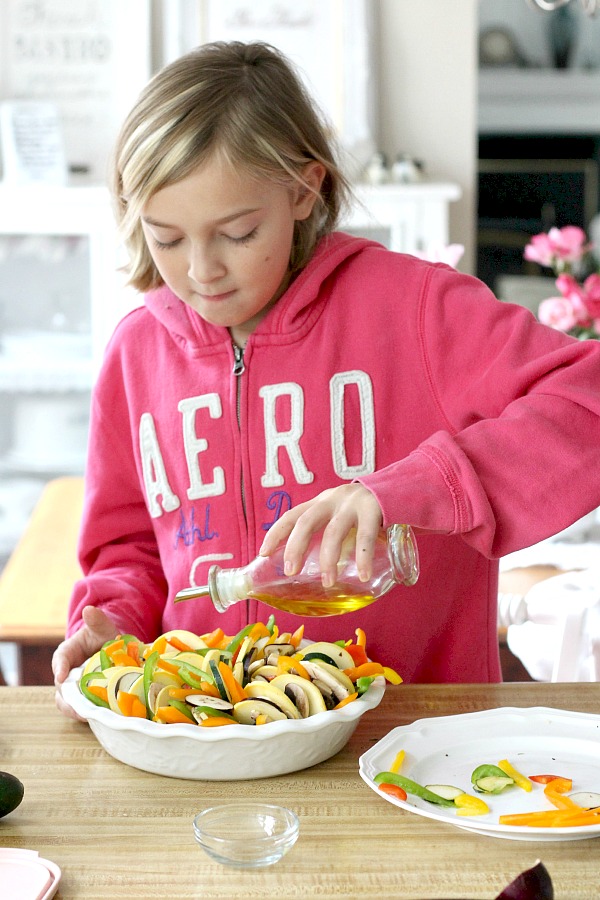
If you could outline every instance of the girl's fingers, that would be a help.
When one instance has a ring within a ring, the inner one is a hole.
[[[342,556],[355,555],[357,571],[361,581],[366,582],[371,578],[375,544],[381,527],[382,517],[380,508],[374,497],[365,489],[357,485],[357,490],[347,497],[346,501],[329,522],[324,531],[321,545],[320,562],[324,587],[330,587],[335,583],[337,572],[337,564]],[[355,534],[352,540],[352,546],[344,550],[344,542],[348,540],[351,530],[355,528]]]
[[[357,531],[355,552],[356,556],[356,566],[360,581],[365,582],[369,581],[372,575],[372,564],[374,555],[375,545],[379,531],[379,526],[374,532],[361,529],[360,533]]]
[[[366,582],[371,576],[374,546],[382,523],[382,513],[376,498],[360,484],[349,484],[325,491],[313,499],[290,510],[273,525],[266,536],[260,551],[262,555],[270,555],[281,543],[286,542],[284,557],[285,571],[288,576],[294,576],[301,570],[310,542],[315,534],[322,531],[319,561],[324,587],[330,587],[335,583],[337,576],[337,565],[341,556],[343,544],[352,528],[356,528],[356,560],[360,579]]]
[[[86,721],[80,717],[65,701],[62,696],[60,688],[56,688],[55,699],[57,709],[63,714],[68,717],[80,721]]]
[[[297,574],[301,569],[312,539],[315,534],[321,531],[328,522],[329,518],[328,506],[324,503],[316,503],[308,505],[296,521],[287,539],[284,555],[284,570],[286,575],[291,576]]]

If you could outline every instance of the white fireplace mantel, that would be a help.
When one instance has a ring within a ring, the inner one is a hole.
[[[546,69],[486,68],[479,71],[478,129],[480,135],[505,134],[575,134],[600,135],[600,72],[573,69],[561,70]]]

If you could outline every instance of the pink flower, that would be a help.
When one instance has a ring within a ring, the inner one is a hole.
[[[455,268],[462,257],[465,249],[463,244],[450,244],[448,245],[440,245],[430,246],[426,252],[415,252],[414,255],[421,259],[433,262],[441,262]]]
[[[590,318],[594,320],[600,320],[600,275],[596,274],[592,274],[584,281],[583,288],[584,292],[583,301]]]
[[[570,273],[572,269],[582,277],[592,257],[584,259],[594,245],[588,242],[585,232],[577,226],[566,226],[562,228],[552,228],[547,232],[533,236],[524,251],[524,258],[553,269],[556,275],[556,286],[561,295],[546,299],[538,306],[538,319],[544,324],[566,333],[581,340],[600,339],[600,269],[588,276],[582,283]]]
[[[538,308],[538,318],[540,322],[563,332],[567,332],[577,326],[578,322],[573,305],[567,297],[551,297],[541,302]]]
[[[562,228],[553,227],[546,233],[541,233],[532,237],[530,243],[526,245],[524,252],[525,259],[547,267],[552,267],[556,266],[560,269],[579,260],[591,249],[592,245],[588,243],[585,232],[577,226],[566,226]]]
[[[556,285],[561,293],[571,304],[577,323],[583,325],[588,325],[590,320],[590,314],[587,306],[585,286],[580,285],[573,276],[566,274],[561,274],[556,280]]]

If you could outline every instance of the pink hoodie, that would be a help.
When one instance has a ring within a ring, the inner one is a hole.
[[[496,611],[498,557],[552,535],[600,504],[600,342],[578,342],[538,323],[528,310],[497,301],[479,281],[448,268],[389,251],[372,242],[339,233],[322,240],[312,260],[253,333],[237,367],[228,330],[208,324],[164,287],[146,295],[145,305],[121,321],[108,347],[93,399],[85,509],[80,540],[80,558],[85,578],[76,585],[70,607],[68,634],[80,628],[83,605],[100,605],[121,629],[148,641],[172,627],[203,633],[220,626],[231,635],[249,622],[267,619],[272,610],[254,601],[242,602],[220,615],[208,599],[172,604],[177,590],[205,582],[209,565],[241,566],[256,556],[265,531],[284,510],[344,481],[358,479],[378,497],[385,523],[408,522],[417,527],[422,576],[414,587],[398,587],[361,612],[309,621],[277,612],[280,630],[295,629],[302,620],[311,639],[350,639],[359,625],[366,631],[369,655],[396,668],[407,682],[499,681]]]

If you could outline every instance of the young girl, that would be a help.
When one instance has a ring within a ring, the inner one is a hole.
[[[119,221],[130,253],[130,280],[145,295],[145,304],[122,320],[110,341],[93,399],[80,558],[84,575],[71,599],[67,638],[54,655],[56,684],[110,637],[123,630],[147,641],[174,627],[204,633],[219,626],[232,635],[248,622],[266,619],[272,610],[250,600],[218,615],[208,599],[173,604],[176,591],[206,582],[209,565],[240,566],[286,539],[287,573],[298,571],[311,534],[324,529],[321,564],[325,585],[333,581],[341,542],[351,528],[357,527],[357,557],[364,578],[368,577],[375,534],[392,523],[411,523],[417,530],[422,573],[415,587],[399,587],[362,612],[310,621],[306,630],[312,639],[339,640],[364,627],[372,656],[398,669],[407,682],[483,682],[500,680],[496,619],[497,557],[550,536],[600,504],[600,342],[578,342],[539,324],[527,310],[498,302],[478,280],[334,230],[347,192],[323,125],[286,59],[263,44],[220,43],[203,46],[168,66],[151,81],[124,126],[117,145],[113,189]],[[280,629],[296,629],[299,618],[278,613]]]

